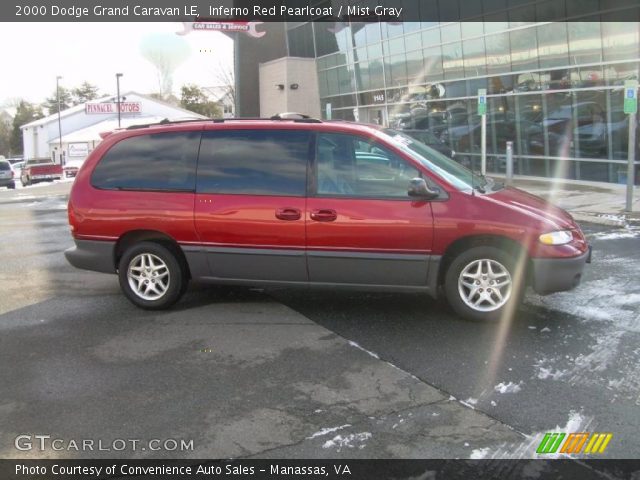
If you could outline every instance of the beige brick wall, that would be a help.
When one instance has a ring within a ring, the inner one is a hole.
[[[263,118],[284,112],[295,112],[305,114],[315,118],[320,118],[320,104],[316,66],[314,59],[291,57],[283,58],[260,64],[259,70],[260,98],[260,114]],[[298,84],[298,89],[292,90],[290,84]],[[280,90],[275,86],[279,84],[284,85],[284,89]]]

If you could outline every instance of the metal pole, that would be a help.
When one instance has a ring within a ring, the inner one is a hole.
[[[120,73],[116,73],[117,87],[117,103],[118,123],[118,128],[122,127],[121,126],[121,120],[120,101],[120,88],[119,83],[120,77],[124,74]]]
[[[506,144],[506,182],[507,186],[511,185],[513,181],[513,141],[507,141]]]
[[[486,174],[486,115],[482,114],[481,117],[481,174],[484,175]]]
[[[63,150],[62,143],[61,122],[61,111],[60,113],[61,108],[59,88],[59,81],[62,77],[57,75],[56,80],[56,89],[58,117],[59,137],[59,150],[60,164],[63,165]]]
[[[629,120],[628,149],[627,181],[626,196],[626,211],[630,213],[633,208],[634,176],[635,178],[634,171],[636,143],[636,113],[631,113],[628,118]]]

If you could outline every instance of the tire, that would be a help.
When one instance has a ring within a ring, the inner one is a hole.
[[[118,270],[119,282],[124,295],[135,305],[146,310],[158,310],[167,309],[178,301],[186,289],[187,278],[185,270],[174,252],[163,245],[153,242],[140,242],[127,249],[119,261]]]
[[[10,183],[7,187],[9,189],[15,189],[16,187],[15,182]]]
[[[489,246],[478,246],[466,250],[453,259],[446,272],[444,286],[447,299],[452,308],[463,318],[474,321],[497,321],[513,314],[522,298],[525,274],[524,270],[515,275],[516,267],[516,258],[503,250]]]

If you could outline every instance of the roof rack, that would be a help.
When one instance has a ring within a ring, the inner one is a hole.
[[[188,119],[182,119],[172,120],[165,118],[159,122],[144,124],[137,124],[126,127],[126,130],[131,130],[150,127],[151,126],[159,125],[176,124],[198,122],[203,122],[211,119],[204,119],[200,118],[198,119],[194,118]]]
[[[313,118],[307,115],[291,112],[287,112],[285,113],[277,114],[271,117],[244,117],[222,118],[196,119],[191,119],[171,120],[166,118],[156,123],[132,125],[126,128],[126,130],[130,130],[144,128],[156,125],[165,125],[186,123],[195,122],[204,122],[223,123],[229,121],[289,121],[299,123],[322,123],[320,119]]]

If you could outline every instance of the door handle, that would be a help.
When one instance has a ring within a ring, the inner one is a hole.
[[[281,220],[292,221],[297,220],[301,218],[301,210],[294,208],[286,207],[284,208],[280,208],[276,210],[275,214],[276,218]]]
[[[320,209],[318,210],[313,210],[310,215],[311,219],[315,221],[324,222],[328,222],[337,220],[337,214],[335,210],[329,209]]]

